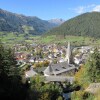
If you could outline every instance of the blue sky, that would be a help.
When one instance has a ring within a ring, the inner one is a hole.
[[[99,11],[100,13],[100,0],[0,0],[0,8],[6,10],[16,13],[23,14],[29,16],[36,16],[42,19],[47,20],[55,18],[61,18],[66,20],[70,18],[74,17],[80,14],[87,12],[95,11]]]

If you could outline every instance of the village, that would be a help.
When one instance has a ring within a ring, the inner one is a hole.
[[[35,44],[25,45],[18,44],[14,45],[15,57],[17,61],[17,66],[22,68],[23,69],[25,73],[25,77],[28,78],[32,77],[39,74],[39,75],[48,76],[52,78],[48,80],[51,81],[64,81],[66,80],[65,76],[70,76],[70,78],[74,75],[77,70],[85,63],[89,56],[89,54],[93,53],[94,51],[94,47],[90,46],[75,47],[73,48],[72,49],[71,44],[69,41],[67,46],[60,46],[56,44],[44,45],[39,45]],[[63,76],[62,80],[59,78],[57,78],[57,76]],[[54,79],[54,77],[55,75],[56,77],[56,79]],[[72,83],[72,80],[71,81]]]

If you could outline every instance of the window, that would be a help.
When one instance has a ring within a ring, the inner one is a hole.
[[[67,68],[63,67],[61,68],[65,69]]]
[[[55,69],[55,71],[60,71],[57,69]]]

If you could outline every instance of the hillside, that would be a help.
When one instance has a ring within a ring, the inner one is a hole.
[[[48,32],[47,31],[47,36],[49,33],[49,35],[53,34],[51,35],[57,35],[55,34],[60,35],[65,35],[63,36],[67,35],[80,36],[88,36],[98,38],[100,38],[100,12],[89,12],[91,13],[86,13],[78,16],[69,20],[65,22],[60,26],[51,30]]]
[[[48,22],[49,21],[42,20],[36,17],[25,16],[23,15],[13,13],[0,9],[0,32],[12,32],[25,33],[29,33],[33,35],[39,35],[45,32],[54,27],[55,27],[55,25]]]

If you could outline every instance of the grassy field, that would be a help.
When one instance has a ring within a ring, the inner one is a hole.
[[[29,42],[27,43],[32,43],[34,39],[35,41],[38,37],[39,39],[39,36],[35,36],[29,35],[27,37],[27,34],[22,33],[24,34],[18,34],[17,36],[17,33],[9,32],[11,33],[6,33],[0,32],[0,39],[2,42],[11,43],[18,43],[24,41]]]
[[[3,43],[4,42],[12,44],[24,41],[28,43],[34,43],[34,42],[38,44],[50,44],[54,43],[59,44],[63,44],[63,45],[67,44],[68,41],[70,41],[72,45],[78,45],[76,46],[83,45],[100,45],[100,39],[96,39],[88,37],[76,36],[69,36],[63,37],[59,35],[58,36],[54,35],[46,36],[35,36],[29,35],[27,39],[27,37],[25,37],[25,34],[21,34],[17,35],[17,33],[12,33],[14,32],[8,33],[6,33],[0,32],[0,39]]]
[[[0,40],[3,42],[10,42],[8,43],[13,42],[24,40],[24,36],[25,35],[21,34],[17,36],[13,33],[12,32],[10,33],[6,33],[0,32]]]
[[[96,39],[88,37],[76,36],[66,36],[64,39],[62,36],[58,36],[52,35],[51,36],[41,37],[40,38],[38,42],[41,43],[49,44],[50,43],[64,44],[66,44],[69,40],[72,44],[73,45],[96,45],[100,44],[100,39]]]

